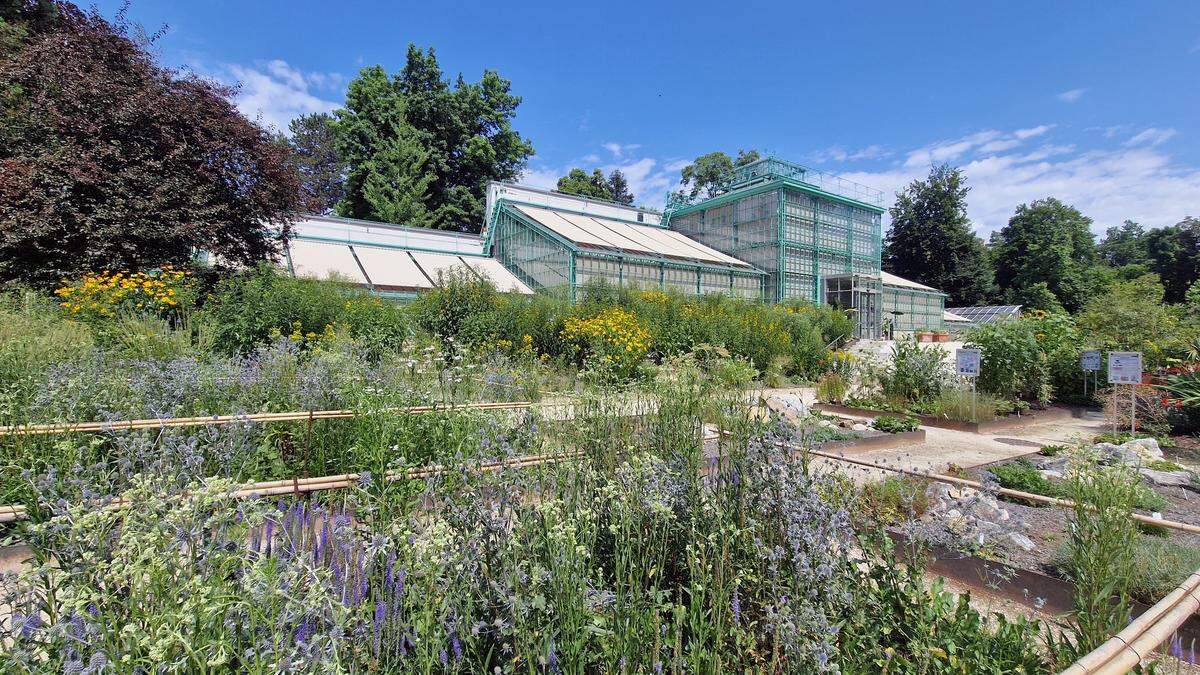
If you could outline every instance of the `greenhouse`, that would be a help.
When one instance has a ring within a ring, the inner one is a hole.
[[[880,271],[882,192],[773,157],[737,168],[729,191],[712,199],[667,211],[670,228],[753,265],[766,272],[765,297],[770,301],[800,299],[819,303],[823,298],[821,279],[835,275],[878,275]]]
[[[318,278],[336,278],[366,287],[379,294],[398,299],[411,299],[421,292],[438,287],[443,276],[458,268],[476,278],[491,280],[500,291],[528,294],[533,292],[495,260],[481,253],[482,239],[475,235],[394,225],[326,216],[309,216],[295,224],[284,248],[284,262],[291,275]]]
[[[691,296],[719,293],[750,299],[761,299],[763,273],[745,262],[661,226],[658,213],[514,185],[494,184],[489,191],[489,213],[493,214],[486,230],[486,246],[501,264],[529,287],[538,290],[564,289],[574,298],[579,288],[594,280],[649,289],[674,290]]]

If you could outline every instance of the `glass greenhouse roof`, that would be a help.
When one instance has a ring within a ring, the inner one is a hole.
[[[592,215],[586,215],[525,204],[511,204],[521,214],[575,245],[582,248],[670,258],[746,269],[750,269],[750,264],[699,243],[678,232],[660,227],[636,224]]]
[[[477,256],[448,253],[437,253],[393,247],[341,243],[293,238],[286,245],[286,256],[288,265],[294,275],[325,278],[335,275],[352,282],[382,291],[415,291],[428,290],[436,287],[439,276],[454,268],[465,269],[482,278],[490,279],[500,291],[532,294],[530,289],[494,259]]]
[[[989,324],[998,321],[1019,318],[1021,305],[1011,306],[989,306],[946,308],[946,310],[975,324]]]

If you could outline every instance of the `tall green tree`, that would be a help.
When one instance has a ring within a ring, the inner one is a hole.
[[[380,65],[363,69],[348,87],[345,107],[336,113],[337,149],[348,165],[345,193],[337,205],[337,212],[342,216],[422,227],[432,227],[437,220],[428,205],[431,185],[434,179],[427,136],[408,123],[405,114],[406,99]]]
[[[522,98],[511,94],[511,82],[492,70],[485,70],[479,82],[469,83],[459,73],[452,87],[444,77],[432,47],[424,51],[410,44],[405,67],[395,80],[395,87],[405,101],[405,117],[410,125],[421,133],[434,177],[430,184],[427,204],[437,228],[479,230],[484,219],[486,185],[491,181],[512,181],[518,178],[533,150],[532,144],[513,129],[512,123]]]
[[[218,260],[246,265],[278,253],[278,230],[287,228],[299,207],[300,181],[287,146],[238,112],[230,89],[162,67],[146,49],[144,38],[119,17],[112,23],[94,11],[84,12],[68,2],[9,2],[0,5],[0,20],[12,41],[0,51],[0,280],[50,287],[67,277],[100,270],[143,270],[168,264],[187,265],[198,248],[214,253]]]
[[[1074,208],[1054,198],[1047,198],[1019,206],[1005,227],[993,234],[991,244],[997,283],[1009,303],[1038,294],[1034,286],[1041,281],[1067,311],[1074,312],[1082,308],[1093,288],[1087,271],[1097,262],[1094,234],[1090,230],[1092,221]]]
[[[609,176],[608,181],[612,194],[612,200],[625,205],[632,206],[636,198],[632,192],[625,176],[619,169],[614,169]]]
[[[386,212],[410,225],[479,231],[484,219],[486,185],[491,181],[516,181],[534,148],[511,126],[521,99],[511,93],[511,83],[492,70],[485,70],[480,81],[471,83],[459,75],[452,85],[445,79],[432,49],[424,50],[410,44],[404,69],[391,79],[380,66],[365,68],[351,85],[346,108],[335,113],[337,124],[339,143],[348,166],[347,193],[337,211],[350,216],[383,218]],[[388,199],[390,207],[371,209],[371,200]],[[371,197],[367,197],[367,186],[372,186]],[[400,167],[390,165],[398,160]]]
[[[301,179],[305,209],[312,213],[327,214],[332,212],[345,193],[347,166],[338,147],[333,117],[327,113],[313,113],[294,118],[289,125],[290,137],[287,141],[293,149]]]
[[[890,209],[891,225],[885,241],[883,256],[883,268],[900,276],[940,289],[948,294],[947,305],[966,306],[984,304],[994,293],[993,271],[983,241],[974,234],[967,212],[966,198],[969,188],[961,171],[947,164],[932,168],[927,179],[914,181],[897,195],[896,202]]]
[[[1121,226],[1109,227],[1104,238],[1097,247],[1097,253],[1101,261],[1112,267],[1146,264],[1149,258],[1145,230],[1141,225],[1131,220],[1126,220]]]
[[[732,181],[735,168],[747,165],[761,159],[760,153],[753,150],[739,150],[736,160],[719,151],[706,154],[696,158],[693,162],[682,169],[680,181],[682,188],[679,194],[691,201],[701,198],[706,199],[714,197],[727,191]]]
[[[1187,217],[1175,225],[1150,231],[1146,235],[1146,246],[1152,271],[1158,274],[1165,289],[1165,298],[1167,302],[1176,303],[1182,302],[1188,289],[1200,276],[1200,219]]]
[[[616,202],[631,206],[635,198],[629,189],[628,184],[624,176],[619,170],[615,170],[606,178],[600,169],[594,169],[590,176],[582,169],[574,168],[565,176],[560,178],[556,186],[557,191]]]

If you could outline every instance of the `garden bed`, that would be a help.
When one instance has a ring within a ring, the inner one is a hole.
[[[827,441],[813,448],[824,452],[847,451],[868,451],[893,448],[923,443],[926,439],[926,433],[924,429],[895,433],[886,433],[878,432],[872,429],[867,435],[852,439],[836,440]]]
[[[1042,598],[1048,611],[1057,612],[1069,607],[1070,596],[1059,593],[1049,578],[1069,590],[1071,585],[1064,575],[1065,546],[1068,539],[1069,510],[1050,506],[1036,506],[1014,500],[1002,499],[983,510],[987,514],[986,523],[978,510],[951,504],[951,510],[929,512],[924,535],[936,540],[943,535],[963,534],[952,521],[959,517],[959,509],[967,516],[967,532],[984,531],[987,539],[977,550],[996,571],[988,576],[1002,582],[1004,597],[1028,593],[1025,599]],[[1174,530],[1141,528],[1136,568],[1141,576],[1134,582],[1133,595],[1143,609],[1162,597],[1200,565],[1200,535]],[[1142,484],[1147,492],[1144,502],[1159,501],[1155,509],[1163,519],[1186,523],[1200,523],[1200,495],[1193,487],[1154,485],[1143,479]],[[973,468],[963,476],[981,480],[1029,462],[1038,471],[1060,471],[1062,458],[1032,455]],[[975,574],[980,563],[959,563],[950,559],[976,557],[946,550],[938,557],[944,559],[934,567],[968,575]],[[997,481],[1003,486],[1039,494],[1055,492],[1056,480],[1011,484],[1011,479]],[[1009,537],[1018,535],[1027,541],[1028,547],[1011,545]],[[931,488],[931,492],[946,495],[946,488]],[[1196,625],[1186,629],[1196,635]]]
[[[816,409],[824,412],[862,417],[871,417],[905,415],[916,418],[925,426],[943,428],[971,433],[985,433],[1022,427],[1045,422],[1079,416],[1079,410],[1062,406],[1052,406],[1043,410],[1029,412],[1022,414],[1015,414],[1004,418],[983,422],[975,422],[949,419],[936,416],[894,412],[851,407],[834,404],[819,403],[814,405]]]

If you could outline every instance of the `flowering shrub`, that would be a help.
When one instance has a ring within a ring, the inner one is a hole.
[[[105,272],[87,275],[78,281],[64,284],[54,292],[61,299],[60,304],[71,316],[87,321],[95,321],[116,316],[123,313],[142,314],[153,314],[167,317],[175,315],[189,292],[189,276],[186,272],[167,267],[157,272]]]
[[[636,315],[619,307],[612,307],[586,318],[570,317],[565,320],[562,334],[564,341],[572,345],[583,364],[606,377],[617,379],[626,379],[631,376],[645,357],[650,347],[650,335]]]

